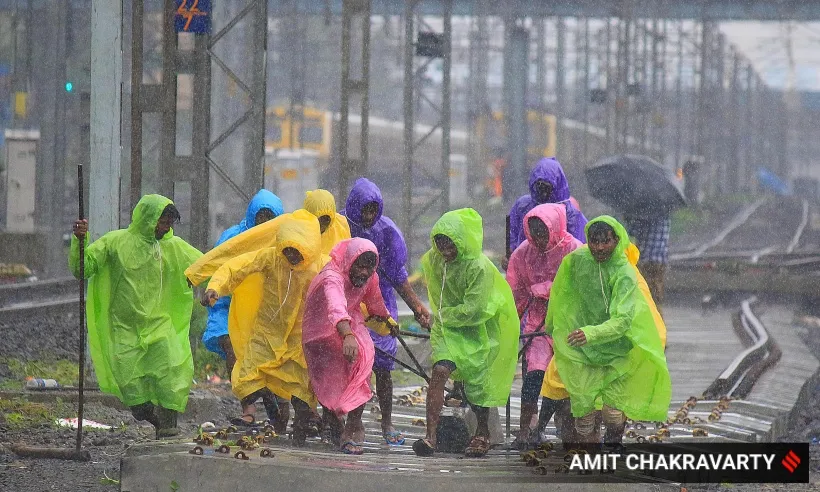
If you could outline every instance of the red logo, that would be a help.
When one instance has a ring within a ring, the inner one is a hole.
[[[794,451],[790,450],[784,458],[781,463],[790,473],[794,472],[801,462],[801,460],[798,456]]]

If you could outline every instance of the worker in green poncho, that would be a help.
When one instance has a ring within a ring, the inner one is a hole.
[[[426,438],[416,441],[412,447],[418,456],[432,456],[436,447],[436,432],[444,399],[444,386],[449,377],[463,383],[465,396],[477,418],[477,430],[466,450],[467,457],[482,457],[490,448],[488,419],[490,408],[506,405],[509,397],[517,360],[519,320],[512,292],[504,277],[482,252],[483,229],[481,216],[474,209],[461,209],[446,213],[435,224],[431,232],[432,247],[421,259],[422,272],[427,284],[433,320],[430,337],[433,367],[427,398]]]
[[[610,216],[601,216],[589,222],[585,228],[588,245],[575,250],[564,258],[554,280],[546,323],[546,331],[553,336],[556,367],[569,395],[578,439],[592,450],[600,440],[600,425],[596,420],[596,400],[600,398],[603,404],[604,442],[616,445],[620,443],[626,418],[649,421],[662,421],[666,419],[671,397],[671,383],[662,343],[650,307],[640,290],[636,274],[625,253],[630,244],[627,232],[619,222]]]
[[[188,336],[193,304],[193,292],[184,274],[185,269],[202,255],[198,250],[173,234],[172,226],[181,216],[170,199],[159,195],[145,195],[136,205],[129,228],[108,232],[85,248],[85,277],[89,278],[87,312],[90,351],[101,390],[114,395],[129,407],[137,420],[147,420],[155,426],[158,438],[177,435],[176,414],[185,410],[193,375],[193,360]],[[71,272],[79,278],[79,240],[87,241],[88,221],[79,219],[74,225],[69,260]]]

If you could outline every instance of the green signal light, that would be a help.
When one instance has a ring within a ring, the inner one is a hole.
[[[65,85],[65,88],[66,92],[72,92],[73,90],[73,83],[69,82],[68,81]]]

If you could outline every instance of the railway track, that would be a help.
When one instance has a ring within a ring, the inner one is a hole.
[[[65,277],[61,278],[29,282],[0,285],[0,309],[18,305],[50,301],[57,299],[65,299],[74,297],[78,297],[78,281],[72,277]]]
[[[71,277],[6,285],[0,286],[0,319],[5,323],[14,323],[31,319],[35,317],[53,317],[65,314],[77,307],[79,297],[77,280]]]
[[[713,238],[696,247],[670,254],[670,262],[673,267],[683,267],[700,266],[707,262],[722,261],[733,261],[762,267],[781,268],[813,268],[820,264],[820,248],[809,246],[805,237],[811,213],[811,207],[808,201],[804,199],[799,202],[799,213],[787,213],[797,211],[797,202],[789,203],[789,209],[785,212],[779,208],[780,203],[767,198],[761,198],[738,212]]]

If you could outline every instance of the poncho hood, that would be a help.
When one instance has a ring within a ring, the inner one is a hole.
[[[376,247],[370,240],[359,238],[351,238],[343,241],[336,245],[330,253],[331,259],[331,268],[346,275],[348,274],[352,266],[360,255],[366,252],[371,252],[375,254],[377,258],[377,266],[378,264],[378,252]]]
[[[128,231],[136,234],[146,241],[152,242],[156,241],[155,235],[155,231],[158,221],[164,210],[168,205],[172,205],[173,201],[166,197],[156,194],[150,194],[142,197],[134,209],[132,216],[132,221],[128,227]],[[173,237],[173,227],[161,239],[166,240]]]
[[[595,218],[588,222],[585,228],[585,234],[588,238],[589,229],[591,225],[597,222],[604,222],[613,228],[619,240],[617,245],[611,256],[607,261],[602,263],[602,265],[617,265],[623,262],[628,262],[626,253],[631,243],[627,232],[623,225],[613,217],[608,215],[604,215]],[[587,254],[591,254],[587,247]]]
[[[378,206],[378,212],[374,222],[378,222],[383,213],[383,200],[381,192],[377,185],[366,178],[358,178],[354,184],[347,198],[345,206],[345,213],[348,219],[361,226],[362,222],[362,210],[367,203],[375,202]]]
[[[548,182],[553,186],[552,194],[546,201],[550,203],[557,203],[566,201],[570,199],[570,195],[569,186],[565,174],[559,161],[553,157],[549,158],[542,158],[536,165],[531,172],[529,180],[529,188],[532,199],[538,203],[535,191],[535,183],[540,180]]]
[[[430,235],[432,246],[432,251],[440,255],[435,245],[435,236],[440,234],[449,237],[457,247],[458,253],[455,261],[474,259],[479,257],[482,253],[483,243],[483,224],[481,216],[473,208],[464,208],[445,213],[434,225]]]
[[[317,217],[329,216],[331,220],[331,226],[327,229],[329,230],[337,219],[337,210],[334,196],[329,191],[322,189],[318,189],[306,192],[306,197],[303,204],[303,208]]]
[[[299,251],[304,259],[297,265],[290,267],[294,270],[300,271],[308,268],[321,257],[321,237],[319,223],[312,214],[304,210],[298,210],[290,214],[290,219],[283,222],[278,229],[276,239],[276,247],[285,262],[289,264],[282,252],[285,248],[292,247]]]
[[[534,246],[529,226],[529,221],[531,217],[539,218],[545,224],[549,231],[548,251],[558,246],[570,243],[574,238],[567,232],[567,224],[566,207],[560,204],[554,204],[550,203],[537,206],[525,215],[524,222],[524,230],[528,241]]]
[[[284,207],[280,198],[273,193],[263,188],[253,196],[246,210],[245,218],[240,223],[240,227],[243,231],[251,228],[255,226],[255,219],[258,212],[263,209],[268,209],[277,217],[284,213]]]

